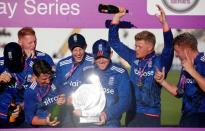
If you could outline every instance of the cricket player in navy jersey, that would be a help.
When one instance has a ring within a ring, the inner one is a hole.
[[[56,67],[56,78],[54,81],[54,82],[58,88],[59,92],[63,92],[69,100],[69,96],[82,84],[82,75],[84,71],[88,68],[91,68],[93,64],[93,56],[85,52],[87,45],[85,38],[80,34],[75,33],[71,35],[68,40],[68,45],[72,55],[59,61]],[[69,125],[65,125],[65,127],[67,127],[71,126],[72,127],[76,125],[72,124],[73,123],[72,112],[72,107],[71,107],[67,110],[71,110],[70,113],[70,117],[67,123],[70,123]]]
[[[19,127],[19,126],[23,121],[23,117],[21,116],[22,112],[21,112],[23,100],[24,85],[25,81],[21,79],[20,80],[19,73],[20,75],[22,71],[23,73],[24,65],[24,59],[22,50],[19,44],[14,42],[10,42],[5,46],[4,51],[4,57],[0,58],[0,70],[1,68],[0,77],[0,128],[10,128]],[[8,108],[11,103],[13,100],[16,101],[17,107],[14,111],[11,116],[14,120],[15,121],[11,123],[8,118],[9,118],[8,114]]]
[[[51,57],[47,54],[43,52],[36,50],[37,41],[36,34],[33,28],[29,27],[24,27],[18,31],[18,42],[22,48],[23,50],[26,63],[25,68],[27,68],[27,74],[24,75],[27,75],[27,80],[31,81],[33,72],[32,71],[32,66],[35,60],[43,60],[47,61],[52,67],[54,71],[55,70],[55,66],[53,61]]]
[[[100,39],[95,42],[92,48],[94,57],[95,61],[94,59],[95,64],[93,68],[90,68],[85,71],[84,75],[84,79],[83,83],[87,83],[88,84],[93,82],[90,82],[89,76],[93,75],[93,74],[98,76],[101,84],[104,90],[106,99],[106,103],[104,109],[100,114],[99,119],[100,117],[100,122],[98,123],[92,123],[84,124],[86,123],[81,124],[81,123],[77,126],[82,127],[120,127],[120,120],[123,113],[127,111],[130,105],[131,101],[131,97],[130,82],[128,74],[126,70],[119,65],[115,64],[113,64],[111,59],[112,53],[111,48],[107,41],[105,40]],[[78,109],[74,110],[75,115],[80,117],[84,116],[82,111]],[[89,115],[88,111],[85,115]]]
[[[30,127],[39,127],[54,127],[61,123],[60,122],[58,118],[54,118],[54,120],[50,119],[51,114],[49,113],[52,106],[53,105],[57,102],[58,105],[61,105],[62,101],[58,98],[55,85],[53,84],[52,83],[53,71],[51,67],[46,61],[42,60],[39,60],[34,63],[33,68],[34,75],[35,81],[30,84],[24,94],[24,100],[25,118],[25,122],[29,125],[25,127]]]
[[[135,113],[134,118],[129,122],[128,126],[133,127],[156,127],[160,126],[160,116],[161,112],[160,107],[161,109],[160,102],[161,86],[156,82],[154,78],[155,70],[156,67],[160,68],[165,67],[165,73],[167,74],[171,67],[173,59],[174,54],[174,50],[172,42],[173,38],[172,33],[168,25],[163,9],[157,5],[160,12],[158,18],[163,27],[164,43],[164,47],[161,54],[159,55],[155,53],[154,49],[156,41],[154,34],[148,31],[143,31],[135,35],[135,50],[130,49],[119,40],[118,30],[118,26],[121,17],[125,15],[126,9],[120,8],[120,12],[114,15],[111,25],[109,29],[109,42],[111,46],[116,52],[120,56],[128,62],[131,66],[131,71],[130,75],[132,84],[134,88],[134,92],[135,98],[133,98],[136,104],[134,107]]]
[[[205,127],[205,53],[199,52],[197,48],[198,43],[196,39],[192,34],[188,33],[183,33],[174,38],[174,43],[175,55],[180,59],[182,67],[180,78],[177,86],[167,82],[164,77],[165,73],[164,68],[161,72],[158,68],[155,75],[155,79],[166,89],[173,95],[179,98],[183,97],[182,114],[180,124],[181,127]]]

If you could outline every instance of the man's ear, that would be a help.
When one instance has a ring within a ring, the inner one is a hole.
[[[154,50],[154,46],[150,44],[149,46],[148,44],[148,51],[151,52]]]
[[[19,38],[18,43],[21,47],[22,45],[22,40],[20,39]]]

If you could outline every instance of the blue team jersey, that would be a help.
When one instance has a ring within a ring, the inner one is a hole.
[[[19,103],[23,102],[24,90],[27,86],[31,80],[33,73],[32,67],[35,61],[38,60],[38,59],[47,61],[50,65],[54,67],[54,64],[52,58],[48,55],[39,51],[36,51],[35,56],[34,58],[28,58],[25,60],[25,64],[24,69],[22,72],[18,73],[10,73],[15,80],[16,81],[12,84],[9,84],[5,89],[4,91],[0,93],[0,100],[1,98],[0,105],[0,118],[7,120],[6,115],[8,108],[9,104],[10,104],[13,97],[14,95],[18,104]],[[7,70],[4,66],[4,59],[2,56],[0,59],[0,73],[2,73],[5,71],[7,71],[9,74],[8,69]]]
[[[173,36],[171,30],[168,31],[163,33],[164,35],[164,47],[161,55],[158,55],[153,52],[145,57],[144,59],[140,59],[136,58],[136,51],[129,48],[121,42],[120,43],[118,32],[119,29],[117,25],[111,25],[109,31],[109,41],[110,45],[116,52],[120,56],[128,62],[131,66],[130,78],[135,91],[136,108],[136,112],[140,113],[155,114],[160,114],[160,102],[161,86],[155,81],[154,76],[156,68],[162,69],[162,67],[165,67],[165,70],[166,74],[167,74],[171,67],[173,59],[174,53],[174,48],[172,43],[173,39]]]
[[[120,125],[120,120],[123,112],[126,112],[130,106],[131,102],[131,97],[130,80],[128,74],[126,70],[120,66],[111,62],[110,63],[106,69],[102,71],[95,67],[93,69],[89,69],[85,72],[84,77],[85,82],[88,82],[89,76],[94,73],[95,74],[100,78],[100,81],[105,93],[106,99],[106,104],[104,110],[105,113],[106,111],[107,117],[107,121],[105,125],[105,127],[119,127]]]
[[[86,53],[82,61],[76,65],[75,66],[73,60],[72,56],[70,56],[59,61],[56,67],[56,78],[54,81],[55,84],[58,88],[59,92],[62,92],[66,94],[67,95],[71,95],[71,93],[75,91],[82,83],[82,76],[81,74],[88,68],[92,67],[93,63],[93,57],[89,54]]]
[[[198,113],[205,112],[205,92],[203,92],[199,86],[196,81],[189,73],[182,69],[180,77],[180,80],[178,84],[178,88],[182,89],[184,90],[183,99],[182,112],[185,113]],[[197,72],[203,77],[205,77],[205,54],[203,53],[199,53],[195,59],[194,61],[194,65]]]
[[[38,116],[39,118],[44,119],[48,116],[49,112],[49,110],[53,104],[55,104],[57,100],[57,97],[56,88],[54,84],[46,86],[47,87],[42,87],[36,82],[32,82],[28,87],[28,88],[24,93],[24,103],[25,121],[29,124],[31,124],[34,116]]]

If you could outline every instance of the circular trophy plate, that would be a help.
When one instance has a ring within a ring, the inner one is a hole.
[[[101,85],[97,84],[82,84],[72,95],[74,109],[79,109],[83,112],[87,112],[88,110],[89,114],[87,116],[89,117],[94,116],[98,116],[103,110],[105,106],[106,100],[104,91]]]

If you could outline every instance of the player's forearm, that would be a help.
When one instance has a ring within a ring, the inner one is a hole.
[[[176,86],[169,83],[165,80],[163,80],[163,82],[161,84],[164,88],[174,96],[178,95],[177,94],[177,87]]]
[[[37,116],[34,116],[32,120],[32,125],[47,125],[46,119],[42,119]]]
[[[167,21],[162,24],[163,32],[168,32],[170,29],[168,22]]]

